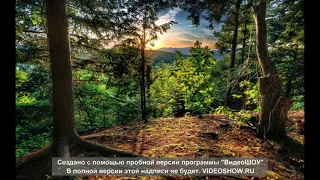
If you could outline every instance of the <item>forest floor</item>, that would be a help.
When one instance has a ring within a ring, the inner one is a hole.
[[[241,128],[236,121],[228,120],[225,115],[211,115],[195,116],[176,118],[163,118],[151,120],[147,123],[139,122],[135,122],[119,126],[112,126],[94,134],[84,135],[81,137],[90,141],[94,141],[104,145],[149,157],[167,157],[165,158],[179,157],[190,158],[195,157],[199,158],[204,157],[264,157],[268,158],[268,177],[226,177],[212,176],[208,177],[190,176],[128,176],[130,177],[108,176],[78,177],[75,179],[84,180],[138,179],[202,179],[304,179],[304,136],[301,132],[301,122],[304,122],[304,111],[291,111],[289,114],[289,121],[287,125],[288,138],[280,141],[264,140],[257,138],[253,130],[249,128]],[[97,156],[99,154],[85,152],[80,150],[72,153],[80,157]]]

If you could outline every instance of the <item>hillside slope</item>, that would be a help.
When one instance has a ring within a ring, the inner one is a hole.
[[[173,64],[176,58],[174,57],[176,56],[175,52],[169,52],[154,50],[146,50],[146,57],[151,60],[153,66],[157,66],[163,64]],[[187,57],[187,55],[184,56]]]

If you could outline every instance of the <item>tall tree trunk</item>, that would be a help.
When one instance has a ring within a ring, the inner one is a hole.
[[[141,107],[142,119],[146,124],[147,122],[147,117],[146,100],[146,95],[145,88],[146,90],[145,83],[145,66],[146,62],[145,57],[146,37],[146,14],[144,14],[143,21],[142,33],[141,42],[141,79],[141,85],[140,83],[141,92],[140,97],[141,95]],[[145,11],[147,11],[147,7],[145,4]]]
[[[244,60],[245,50],[246,42],[247,28],[247,20],[245,20],[244,28],[243,33],[243,40],[242,49],[242,53],[241,62],[240,60],[239,64],[243,64]]]
[[[143,73],[142,67],[143,69],[143,63],[141,58],[140,67],[140,74],[141,78],[140,79],[140,101],[141,117],[143,121],[144,119],[144,100],[143,96],[144,92],[143,91],[144,87],[143,82],[144,77],[142,73]]]
[[[239,23],[239,17],[240,5],[242,0],[238,0],[236,4],[235,14],[234,21],[235,25],[234,26],[232,42],[231,56],[230,63],[230,69],[233,68],[234,68],[235,62],[235,58],[237,42],[238,31]]]
[[[243,34],[242,45],[241,60],[239,60],[238,65],[239,65],[243,64],[245,56],[245,51],[247,36],[247,12],[245,9],[244,14],[244,25]],[[245,107],[246,96],[244,92],[243,93],[242,88],[239,87],[239,88],[241,92],[239,92],[243,95],[242,96],[239,100],[238,98],[238,105],[240,102],[240,108]],[[242,76],[239,81],[241,82],[241,81],[245,80],[244,76],[243,78]]]
[[[232,81],[232,73],[233,69],[235,66],[235,58],[237,42],[238,31],[239,23],[239,17],[240,5],[242,0],[238,0],[236,4],[235,14],[234,21],[234,27],[232,40],[231,55],[229,69],[230,67],[230,72],[231,76],[229,80],[229,85]],[[227,91],[226,95],[225,104],[230,107],[232,108],[233,104],[231,95],[233,87],[234,86],[230,86]]]
[[[145,52],[143,47],[141,50],[142,51],[141,56],[142,56],[141,59],[141,82],[140,86],[141,92],[140,91],[141,101],[141,106],[142,120],[145,122],[147,122],[146,113],[146,103],[145,82]]]
[[[147,76],[146,79],[147,91],[146,95],[147,93],[147,98],[150,99],[150,87],[152,83],[151,74],[151,68],[152,70],[151,63],[149,62],[147,63],[146,76]]]
[[[250,31],[249,40],[248,54],[247,57],[247,64],[249,64],[248,69],[247,69],[249,73],[248,74],[248,78],[247,78],[249,81],[250,83],[251,72],[250,57],[252,50],[253,43],[252,34],[252,30]],[[247,96],[245,93],[244,97],[244,101],[242,109],[246,109],[247,108],[246,104]],[[258,75],[257,73],[257,77],[258,79]]]
[[[51,65],[53,88],[53,113],[54,117],[52,146],[58,157],[66,157],[70,156],[68,144],[70,139],[77,137],[74,127],[74,104],[72,84],[72,74],[70,58],[70,51],[68,29],[68,22],[66,10],[66,0],[46,0],[47,10],[48,35],[49,43],[49,48]]]
[[[258,58],[262,71],[262,77],[258,79],[259,92],[261,99],[260,105],[261,105],[260,119],[258,125],[258,135],[262,137],[269,137],[273,138],[286,135],[285,128],[285,123],[287,119],[287,113],[292,102],[280,96],[281,89],[282,83],[277,73],[276,69],[270,60],[267,47],[267,34],[265,17],[266,15],[266,0],[261,0],[258,4],[253,7],[253,13],[255,21],[256,31],[256,49]]]
[[[146,123],[147,123],[146,110],[146,100],[145,83],[145,63],[146,65],[145,58],[145,54],[146,36],[146,24],[145,26],[146,21],[146,17],[144,15],[143,20],[142,34],[141,41],[141,68],[140,66],[141,76],[140,88],[141,90],[140,94],[141,100],[141,110],[142,120]]]

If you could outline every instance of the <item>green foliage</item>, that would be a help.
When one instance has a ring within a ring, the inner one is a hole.
[[[245,80],[243,82],[242,80],[239,84],[240,87],[245,88],[244,93],[246,95],[246,99],[245,104],[248,106],[253,106],[251,105],[257,106],[256,111],[260,110],[261,107],[259,105],[259,98],[258,85],[257,83],[253,83],[249,81]]]
[[[46,103],[36,101],[32,103],[23,103],[17,104],[16,111],[16,156],[18,157],[26,153],[42,148],[50,143],[51,140],[52,120],[51,108],[50,103]]]
[[[220,106],[216,108],[214,112],[217,114],[224,114],[228,117],[226,118],[232,118],[236,117],[235,115],[229,107],[225,106]]]
[[[181,87],[176,78],[173,76],[174,66],[166,64],[165,64],[161,67],[156,68],[154,72],[158,77],[153,83],[151,86],[151,103],[156,105],[155,106],[156,112],[157,117],[164,117],[173,116],[173,106],[177,107],[178,102],[181,97],[183,97],[181,92]]]
[[[249,35],[250,30],[254,29],[254,20],[252,15],[251,14],[251,9],[249,6],[245,5],[241,5],[241,7],[239,13],[239,25],[238,27],[236,45],[237,45],[236,52],[236,63],[240,64],[241,54],[244,53],[245,57],[247,57],[249,40],[250,36]],[[234,32],[235,20],[235,16],[236,12],[235,10],[235,6],[231,6],[231,8],[228,8],[228,13],[226,14],[224,22],[221,28],[221,31],[215,31],[214,34],[217,38],[216,47],[219,51],[221,53],[226,55],[230,55],[231,53],[232,41]],[[245,38],[246,45],[243,50],[242,43],[243,45],[244,36]],[[244,35],[245,32],[245,37]]]
[[[213,111],[215,106],[219,105],[223,100],[223,87],[225,87],[225,79],[221,77],[225,68],[225,61],[220,61],[218,62],[213,59],[213,54],[208,47],[202,47],[200,42],[196,41],[195,45],[190,50],[190,54],[187,58],[177,51],[176,60],[173,65],[165,64],[163,66],[155,68],[155,75],[159,78],[152,84],[151,93],[151,98],[156,107],[158,117],[159,116],[183,116],[187,111],[192,112],[192,114],[198,114],[209,113]]]
[[[240,122],[248,123],[251,116],[249,112],[249,111],[241,109],[243,110],[240,111],[236,114],[237,118],[237,120],[242,121]]]
[[[158,2],[154,1],[148,4],[137,1],[112,1],[108,3],[100,3],[74,0],[69,2],[68,11],[70,27],[70,39],[73,74],[73,83],[75,102],[75,123],[77,131],[85,131],[92,128],[103,127],[116,124],[123,124],[140,119],[140,83],[139,68],[141,56],[139,45],[148,42],[147,46],[152,45],[152,41],[157,39],[158,32],[163,33],[171,27],[172,21],[159,26],[155,23],[157,19],[156,15],[161,9],[169,7],[169,3]],[[249,60],[251,64],[243,67],[248,68],[248,73],[241,74],[242,66],[237,66],[231,74],[227,66],[230,59],[231,40],[233,34],[234,6],[227,1],[223,1],[219,4],[202,1],[184,5],[180,8],[191,12],[189,18],[195,25],[199,24],[201,11],[208,8],[215,11],[210,11],[206,18],[212,30],[214,22],[221,21],[221,15],[226,12],[226,19],[221,31],[214,33],[218,39],[216,46],[226,59],[215,61],[213,52],[207,47],[202,47],[200,42],[196,41],[188,56],[178,53],[163,53],[146,51],[147,59],[153,59],[149,55],[156,55],[152,62],[155,69],[151,71],[154,78],[151,85],[150,96],[147,100],[147,105],[149,118],[191,115],[209,113],[222,113],[240,122],[247,122],[250,117],[249,111],[243,110],[234,113],[231,108],[223,106],[225,99],[224,95],[228,88],[229,79],[236,79],[235,84],[239,83],[239,88],[231,92],[234,99],[245,99],[245,109],[260,110],[258,87],[255,71],[259,77],[259,72],[254,65],[257,60],[253,45]],[[53,121],[51,102],[52,87],[48,57],[47,39],[45,33],[46,20],[42,14],[42,0],[24,1],[18,0],[16,6],[16,48],[17,66],[16,75],[16,157],[43,147],[50,143]],[[283,94],[296,100],[290,110],[304,109],[304,80],[303,76],[304,62],[304,33],[303,0],[285,1],[276,0],[270,2],[267,13],[268,39],[271,60],[275,64],[284,83]],[[252,15],[246,16],[245,12],[249,10],[244,5],[240,11],[240,23],[237,42],[237,47],[242,44],[244,32],[244,23],[247,22],[247,31],[254,30]],[[111,49],[104,49],[106,43],[116,39],[121,41],[125,39],[124,43]],[[141,36],[141,27],[148,31],[145,42],[137,42]],[[247,32],[244,57],[248,57],[249,33]],[[236,60],[239,60],[243,49],[237,48]],[[247,74],[250,81],[243,79]],[[256,39],[253,32],[252,40]],[[126,6],[130,8],[118,8]]]
[[[16,157],[19,157],[24,154],[38,149],[42,148],[47,145],[51,142],[52,120],[51,107],[49,103],[35,101],[31,103],[21,103],[17,104],[16,111]]]
[[[16,71],[16,141],[16,157],[19,157],[26,153],[42,148],[50,143],[51,138],[52,122],[52,114],[51,103],[49,100],[50,87],[51,85],[48,81],[50,77],[48,71],[44,67],[36,65],[25,65],[18,63]]]
[[[26,73],[22,71],[17,68],[16,71],[16,87],[20,87],[23,83],[27,81],[27,73]]]
[[[242,98],[242,95],[240,94],[241,95],[237,94],[232,94],[232,97],[238,99]]]
[[[20,92],[16,93],[16,104],[17,106],[22,105],[31,104],[35,102],[35,98],[33,97],[31,97],[31,93],[25,92]]]
[[[115,122],[112,124],[125,124],[129,122],[136,121],[140,119],[140,108],[139,103],[140,101],[139,96],[138,96],[130,98],[128,96],[126,99],[124,98],[116,104],[117,110],[116,108],[117,116]]]
[[[268,28],[268,44],[270,44],[272,51],[270,51],[270,56],[271,60],[275,63],[277,69],[284,84],[282,95],[288,98],[295,96],[299,96],[304,94],[304,25],[304,7],[304,0],[284,1],[276,0],[271,2],[268,8],[267,18]]]
[[[75,125],[77,131],[85,131],[92,128],[105,127],[115,124],[125,123],[139,119],[140,115],[139,108],[139,85],[137,80],[138,74],[137,69],[138,65],[137,52],[135,48],[124,46],[118,46],[105,52],[107,53],[98,59],[99,63],[95,64],[89,63],[92,61],[75,61],[73,65],[79,67],[86,69],[86,70],[74,68],[73,73],[73,80],[75,100]],[[33,63],[26,64],[24,63],[17,63],[16,80],[16,121],[17,127],[16,131],[17,137],[16,156],[18,157],[26,153],[42,148],[50,143],[53,124],[52,108],[50,99],[52,94],[50,72],[48,67]],[[107,71],[103,73],[107,66],[111,72]]]
[[[293,97],[294,102],[290,108],[290,110],[304,110],[304,96],[302,95],[298,96]]]
[[[110,79],[103,74],[95,73],[88,71],[75,71],[73,76],[78,77],[75,84],[75,107],[76,111],[75,116],[76,116],[75,121],[77,130],[81,131],[85,130],[89,128],[102,127],[106,127],[110,125],[124,123],[132,121],[137,120],[139,116],[139,99],[137,91],[137,86],[135,82],[129,79],[118,84],[110,85]],[[121,88],[124,82],[127,88]],[[118,83],[118,80],[113,82]],[[109,87],[107,85],[109,81]]]
[[[170,52],[161,51],[155,50],[146,50],[146,57],[149,59],[151,59],[153,67],[160,66],[162,66],[164,64],[174,64],[176,53]],[[187,57],[187,55],[183,55],[181,56]]]
[[[33,135],[29,133],[26,131],[20,130],[23,128],[18,126],[17,126],[16,130],[16,134],[20,136],[15,139],[17,139],[16,148],[16,157],[19,157],[25,154],[42,148],[50,144],[51,140],[51,134],[49,133],[45,133]],[[22,140],[20,140],[22,135],[25,138]]]
[[[247,123],[249,120],[251,116],[249,112],[250,111],[242,110],[236,113],[232,111],[233,110],[226,106],[220,106],[218,107],[213,111],[217,114],[224,114],[228,117],[227,118],[235,120],[243,123]]]

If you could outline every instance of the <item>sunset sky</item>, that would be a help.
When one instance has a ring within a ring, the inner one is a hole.
[[[178,8],[172,9],[174,10],[169,9],[163,11],[158,14],[159,19],[156,23],[159,25],[167,22],[173,20],[179,23],[172,25],[170,29],[164,34],[159,36],[160,38],[155,42],[155,46],[152,49],[156,50],[157,49],[164,47],[181,48],[193,46],[195,41],[197,40],[201,41],[203,46],[208,46],[211,50],[215,49],[214,45],[217,40],[213,34],[213,30],[210,30],[207,28],[208,24],[202,17],[200,25],[196,27],[192,24],[190,20],[186,20],[189,13],[182,10]],[[221,24],[215,26],[215,30],[221,29]]]

